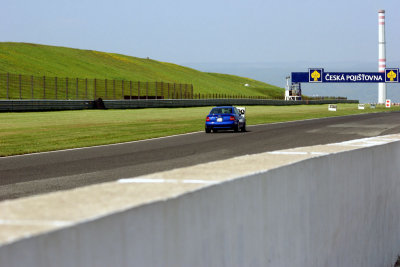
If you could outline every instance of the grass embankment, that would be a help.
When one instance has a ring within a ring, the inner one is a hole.
[[[118,110],[97,110],[21,113],[0,113],[0,156],[14,155],[28,153],[107,144],[152,138],[204,130],[205,118],[211,107],[202,107],[200,108],[153,109]],[[266,123],[289,121],[316,118],[348,115],[354,114],[389,111],[383,107],[372,109],[358,110],[356,104],[339,104],[337,112],[329,112],[326,105],[300,106],[247,106],[247,125]],[[392,107],[390,111],[400,110],[400,107]]]
[[[255,80],[232,75],[203,72],[171,63],[162,62],[151,59],[133,57],[119,54],[101,52],[35,44],[0,42],[0,72],[39,76],[58,77],[110,79],[149,82],[160,82],[193,84],[195,94],[221,94],[255,96],[263,96],[269,98],[284,98],[284,89]],[[5,98],[4,92],[0,92],[0,98]],[[39,96],[39,91],[34,93]],[[243,86],[249,83],[249,87]]]

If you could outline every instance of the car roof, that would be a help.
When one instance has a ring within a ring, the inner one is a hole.
[[[235,106],[215,106],[217,107],[213,107],[216,108],[232,108]]]

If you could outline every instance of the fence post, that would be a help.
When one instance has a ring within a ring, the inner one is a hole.
[[[138,81],[138,99],[140,99],[140,81]]]
[[[115,85],[115,80],[113,80],[113,97],[114,101],[116,98]]]
[[[55,77],[55,97],[56,101],[58,97],[58,90],[57,81],[57,77]]]
[[[96,88],[97,85],[97,81],[95,77],[94,82],[94,99],[98,98],[97,97],[97,86]]]
[[[107,99],[108,96],[107,91],[107,79],[105,79],[105,98]]]
[[[185,84],[184,98],[186,99],[187,97],[187,84]]]
[[[46,80],[44,75],[43,77],[43,89],[44,99],[46,99]]]
[[[33,79],[33,75],[31,75],[31,98],[34,99],[34,95],[33,88],[34,90]]]
[[[7,99],[9,99],[9,73],[7,73]]]
[[[167,83],[167,89],[168,93],[167,91],[168,97],[169,100],[170,96],[170,83]]]
[[[163,82],[161,82],[161,99],[163,99],[164,94],[163,90],[164,84],[163,86]]]
[[[155,85],[155,98],[157,101],[157,86],[158,84],[156,80]]]
[[[22,86],[21,83],[21,74],[19,74],[19,95],[20,99],[22,99],[21,86]]]
[[[176,95],[176,85],[174,82],[174,90],[173,99],[175,99]]]
[[[132,100],[132,81],[130,81],[130,100]]]
[[[148,100],[148,88],[149,82],[146,82],[146,100]]]
[[[79,94],[78,89],[79,91],[78,86],[78,78],[76,78],[76,99],[79,99]]]
[[[122,99],[124,99],[124,80],[122,80],[121,89],[122,95]]]
[[[193,83],[191,86],[191,94],[193,100]]]
[[[66,77],[66,100],[68,100],[68,77]]]

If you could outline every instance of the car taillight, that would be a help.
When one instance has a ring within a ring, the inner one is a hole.
[[[207,116],[206,121],[210,121],[210,118],[208,117]]]
[[[230,116],[230,121],[234,121],[235,119],[235,117],[234,116]]]

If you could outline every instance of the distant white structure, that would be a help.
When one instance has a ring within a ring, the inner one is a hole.
[[[379,30],[378,37],[379,57],[378,62],[378,71],[380,72],[384,72],[386,67],[386,53],[385,48],[386,50],[385,31],[385,10],[379,10],[378,13],[378,26]],[[379,83],[378,86],[378,103],[383,104],[385,103],[386,97],[386,83]]]
[[[246,83],[247,84],[244,84],[245,87],[249,87],[250,85]]]
[[[287,76],[286,79],[285,98],[285,100],[301,100],[301,90],[300,83],[296,84],[290,84],[290,76]]]

